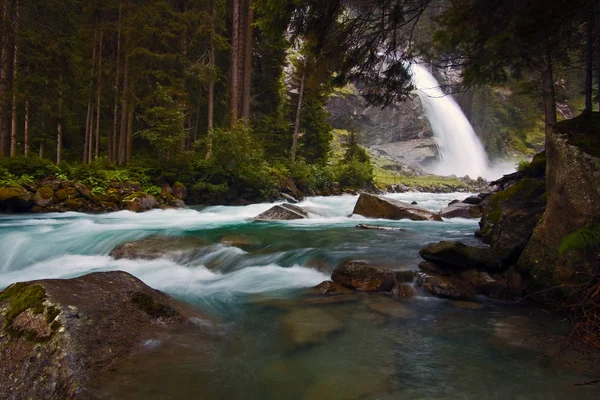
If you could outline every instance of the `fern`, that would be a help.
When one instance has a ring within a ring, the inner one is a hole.
[[[600,248],[600,225],[592,225],[576,231],[565,237],[562,241],[559,250],[559,256],[562,256],[566,252],[574,250],[578,250],[595,249]]]

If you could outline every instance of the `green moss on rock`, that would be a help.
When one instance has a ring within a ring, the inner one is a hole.
[[[176,315],[176,312],[170,307],[161,303],[160,303],[150,296],[144,293],[140,292],[135,292],[132,296],[132,302],[142,311],[154,318],[159,318],[163,317],[166,318]]]
[[[40,314],[44,312],[44,302],[46,295],[44,288],[39,285],[32,285],[25,283],[16,283],[8,288],[0,294],[0,301],[4,301],[8,303],[8,309],[5,316],[6,320],[6,325],[10,325],[17,316],[28,309],[31,309],[34,314]]]

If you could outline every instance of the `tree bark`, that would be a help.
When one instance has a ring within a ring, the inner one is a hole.
[[[91,159],[90,153],[92,148],[91,144],[93,120],[94,117],[92,100],[93,76],[96,64],[97,39],[98,33],[98,25],[96,20],[96,25],[95,27],[93,45],[92,62],[92,66],[90,74],[90,84],[89,82],[90,93],[88,101],[87,114],[85,132],[83,163],[89,163]]]
[[[557,121],[556,114],[556,110],[555,89],[553,77],[552,60],[549,48],[545,48],[543,55],[543,69],[542,73],[543,93],[543,97],[545,112],[545,129],[547,135],[551,127],[555,125]]]
[[[100,35],[99,50],[99,57],[97,73],[97,102],[96,121],[95,144],[95,158],[98,158],[99,154],[99,143],[100,137],[99,130],[100,132],[101,108],[102,79],[103,48],[103,37],[104,33],[101,31]]]
[[[596,4],[595,11],[596,21],[595,25],[596,37],[596,62],[597,94],[598,98],[596,99],[598,103],[598,110],[600,113],[600,0]]]
[[[42,141],[40,141],[39,148],[39,157],[40,159],[43,158],[44,152],[44,145]]]
[[[29,142],[29,118],[30,112],[29,101],[26,101],[25,104],[24,125],[24,140],[23,145],[24,149],[24,156],[26,157],[28,156]]]
[[[230,111],[230,124],[232,128],[236,126],[238,118],[239,98],[240,91],[239,86],[239,70],[240,48],[240,18],[241,4],[242,0],[233,0],[232,38],[231,69],[230,78],[231,82],[230,84],[231,88]]]
[[[117,37],[117,52],[116,59],[115,82],[115,95],[114,100],[113,123],[112,149],[109,148],[109,157],[112,161],[116,161],[118,157],[117,150],[118,149],[117,142],[118,116],[119,95],[120,75],[120,59],[121,37],[122,15],[122,3],[119,6],[118,26]]]
[[[253,44],[253,15],[252,0],[247,0],[247,16],[246,21],[245,44],[245,56],[243,72],[244,79],[243,80],[243,96],[242,115],[245,127],[249,127],[250,117],[251,93],[252,60]]]
[[[134,117],[135,103],[133,97],[130,97],[128,104],[129,108],[127,118],[127,144],[126,159],[126,163],[130,163],[132,154],[133,134],[133,127]]]
[[[216,64],[215,55],[215,42],[217,11],[217,0],[213,0],[212,19],[212,28],[210,36],[209,62],[210,68],[210,77],[208,85],[208,99],[207,134],[206,157],[207,160],[212,157],[213,143],[214,115],[214,97]],[[198,112],[197,121],[200,122],[200,112]],[[196,139],[198,132],[198,122],[196,125]]]
[[[120,133],[118,155],[118,163],[123,165],[126,161],[127,147],[127,132],[128,104],[129,90],[128,86],[129,76],[129,57],[126,50],[125,54],[124,65],[123,88],[123,98],[121,112],[121,120]]]
[[[594,12],[594,8],[593,6],[588,15],[586,25],[586,71],[585,94],[585,108],[584,112],[588,113],[592,111],[593,73],[593,46]]]
[[[13,25],[13,39],[14,43],[13,50],[13,65],[12,88],[11,120],[10,150],[10,157],[16,156],[17,132],[17,112],[18,90],[17,80],[18,76],[18,65],[19,51],[17,39],[17,35],[19,24],[19,1],[15,0],[15,5]]]
[[[301,82],[299,90],[299,96],[296,113],[294,129],[292,146],[291,151],[291,157],[292,163],[296,158],[297,146],[301,116],[305,82],[306,76],[307,61],[306,57],[303,64],[303,68]]]
[[[10,35],[8,33],[2,36],[0,44],[0,156],[4,156],[5,154],[8,137],[6,114],[4,101],[7,94],[7,88],[10,59],[9,53],[10,49],[8,44]],[[1,10],[1,22],[3,26],[8,26],[9,19],[8,16],[8,0],[3,0],[0,2]]]
[[[63,80],[61,74],[60,82],[61,88],[59,89],[58,110],[57,136],[56,146],[56,161],[57,165],[61,163],[62,140],[62,102],[63,104],[62,84]]]

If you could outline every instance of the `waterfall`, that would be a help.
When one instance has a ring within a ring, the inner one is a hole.
[[[459,106],[450,95],[446,95],[441,89],[437,80],[422,65],[412,64],[411,69],[414,83],[424,108],[425,113],[431,125],[435,138],[439,141],[441,160],[430,168],[430,172],[439,175],[450,175],[463,176],[468,175],[472,178],[489,176],[488,159],[482,144]]]

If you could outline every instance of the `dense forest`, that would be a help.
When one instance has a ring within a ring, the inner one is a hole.
[[[353,147],[344,158],[331,153],[332,132],[324,106],[333,90],[355,82],[368,102],[382,107],[406,97],[413,88],[407,64],[414,61],[426,62],[442,71],[457,71],[461,79],[448,83],[447,93],[463,93],[463,106],[474,112],[473,122],[493,154],[500,152],[495,142],[520,141],[536,126],[539,115],[544,114],[547,125],[555,124],[566,86],[574,99],[585,90],[585,110],[591,110],[594,99],[593,82],[600,38],[595,1],[502,1],[390,0],[318,2],[309,0],[199,1],[193,0],[31,1],[3,0],[1,17],[0,120],[0,155],[6,157],[35,156],[65,164],[94,164],[101,169],[115,169],[118,164],[143,168],[182,165],[172,170],[191,172],[186,184],[199,184],[199,189],[228,191],[223,184],[256,189],[281,186],[272,177],[293,178],[306,188],[321,189],[337,181],[348,188],[369,185],[373,177],[367,156]],[[502,93],[517,93],[517,100],[504,107]],[[3,162],[13,175],[32,171],[20,171]],[[155,172],[151,179],[158,183],[162,172]]]

